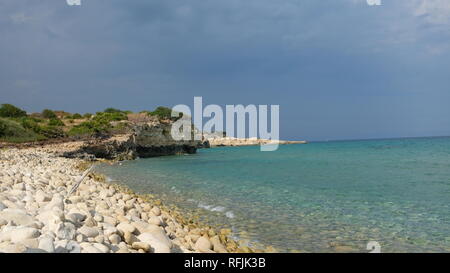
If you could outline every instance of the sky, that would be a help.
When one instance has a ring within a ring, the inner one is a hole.
[[[450,135],[450,0],[381,0],[381,5],[369,5],[367,0],[91,0],[81,0],[81,6],[68,6],[65,0],[1,0],[0,5],[0,103],[12,103],[33,113],[47,108],[72,112],[95,112],[111,107],[135,111],[150,110],[160,105],[171,107],[177,104],[193,105],[193,96],[202,96],[204,104],[280,105],[280,133],[282,139],[326,140]]]

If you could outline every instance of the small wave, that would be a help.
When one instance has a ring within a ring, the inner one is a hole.
[[[231,211],[227,211],[225,214],[226,217],[230,218],[234,218],[235,216],[233,212]]]
[[[174,186],[172,186],[171,188],[171,192],[172,191],[176,193],[180,193],[180,191]]]
[[[225,209],[226,208],[221,206],[218,206],[214,207],[210,210],[212,211],[223,212]]]
[[[200,201],[197,205],[200,208],[213,212],[218,212],[223,213],[226,217],[231,219],[236,217],[232,211],[226,211],[226,207],[221,206],[217,206],[206,204]],[[194,203],[197,201],[193,199],[187,199],[187,201]]]
[[[201,202],[199,202],[198,207],[213,212],[223,212],[227,209],[225,207],[221,206],[208,205]],[[234,216],[233,212],[229,211],[228,210],[225,214],[226,217],[230,218],[234,218]]]
[[[204,210],[209,210],[209,211],[211,210],[213,206],[211,205],[207,205],[203,203],[199,202],[198,207],[201,208],[206,209]]]

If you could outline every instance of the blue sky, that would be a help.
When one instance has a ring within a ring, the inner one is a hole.
[[[64,0],[5,0],[0,3],[0,103],[12,103],[31,111],[39,111],[44,108],[63,109],[73,112],[94,112],[111,106],[135,111],[150,109],[160,105],[192,104],[194,96],[203,96],[204,104],[280,104],[281,138],[318,140],[443,135],[450,135],[450,0],[382,0],[382,6],[369,6],[365,0],[244,0],[82,0],[82,6],[68,6]]]

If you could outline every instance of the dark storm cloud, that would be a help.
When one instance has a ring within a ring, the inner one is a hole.
[[[444,117],[450,113],[441,102],[449,99],[448,61],[449,23],[445,13],[447,2],[439,1],[424,6],[422,0],[386,2],[381,7],[370,7],[362,0],[290,0],[282,1],[260,0],[152,0],[83,0],[80,7],[67,6],[65,1],[10,0],[0,2],[0,101],[13,103],[32,111],[50,108],[81,112],[100,110],[109,106],[133,110],[150,109],[158,105],[190,104],[194,95],[203,95],[205,103],[281,104],[282,135],[291,138],[301,137],[312,139],[438,134],[450,134],[450,123]]]

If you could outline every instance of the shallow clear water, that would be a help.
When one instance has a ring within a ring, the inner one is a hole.
[[[322,252],[336,251],[336,246],[348,246],[356,251],[367,252],[366,245],[371,239],[380,242],[382,252],[399,252],[450,251],[450,138],[422,138],[386,140],[328,142],[281,146],[276,152],[260,152],[259,147],[226,147],[200,150],[194,155],[160,157],[126,162],[121,165],[101,166],[101,171],[113,179],[121,181],[137,192],[158,194],[167,203],[172,203],[190,210],[195,210],[206,222],[232,228],[237,237],[251,240],[251,244],[271,245],[284,251],[295,250]]]

